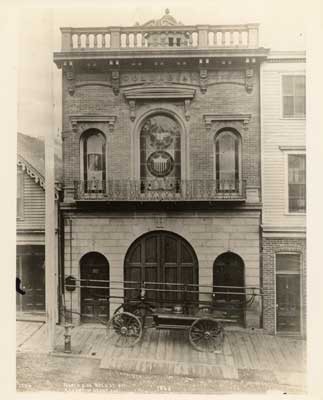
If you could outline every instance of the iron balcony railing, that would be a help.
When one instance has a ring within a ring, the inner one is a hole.
[[[230,201],[244,201],[246,198],[245,181],[241,180],[187,180],[165,179],[147,179],[143,180],[114,180],[100,181],[96,180],[86,181],[74,181],[74,199],[78,201],[147,201]]]

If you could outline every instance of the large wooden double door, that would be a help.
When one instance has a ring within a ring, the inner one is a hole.
[[[124,271],[125,289],[125,298],[134,298],[138,296],[138,292],[135,288],[139,286],[132,282],[145,282],[147,300],[159,302],[163,304],[170,303],[182,302],[184,297],[184,293],[176,293],[174,290],[184,289],[182,285],[189,284],[198,284],[198,263],[194,251],[188,242],[179,236],[173,233],[164,231],[154,231],[143,236],[136,240],[128,250],[125,261]],[[196,299],[197,295],[194,293],[185,293],[186,299]],[[160,293],[153,289],[163,289]]]

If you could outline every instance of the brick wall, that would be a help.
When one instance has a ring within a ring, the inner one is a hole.
[[[296,252],[301,254],[301,263],[302,261],[301,270],[301,303],[303,327],[302,328],[302,334],[306,335],[306,328],[305,324],[306,318],[306,244],[305,239],[287,238],[263,238],[263,252],[262,250],[263,258],[263,286],[265,293],[263,304],[264,304],[263,315],[263,323],[264,329],[270,333],[275,333],[276,328],[275,323],[276,302],[275,295],[275,289],[276,285],[275,278],[275,254],[287,252]]]
[[[190,121],[185,121],[185,113],[183,102],[166,102],[185,122],[186,138],[188,152],[187,157],[191,179],[209,179],[214,177],[214,163],[213,144],[215,129],[208,133],[203,118],[203,114],[211,113],[220,114],[251,114],[251,119],[246,130],[242,129],[240,131],[242,138],[242,175],[249,187],[260,187],[260,136],[259,113],[259,73],[255,71],[253,91],[248,94],[243,83],[234,82],[234,72],[232,72],[232,84],[228,71],[224,71],[227,80],[223,83],[218,82],[209,86],[206,93],[202,94],[199,87],[195,83],[196,93],[190,107]],[[135,145],[131,138],[133,126],[137,123],[131,121],[129,107],[123,95],[121,87],[120,94],[115,96],[110,86],[90,85],[76,87],[74,95],[68,94],[66,77],[63,75],[63,135],[64,179],[66,185],[71,185],[74,180],[80,179],[80,155],[79,145],[81,132],[72,132],[69,117],[74,114],[93,114],[116,115],[117,118],[113,132],[108,136],[108,156],[107,169],[109,178],[127,179],[132,176],[133,171],[132,156],[136,150],[131,147]],[[152,110],[160,105],[160,101],[152,101],[149,106],[137,100],[136,107],[136,119],[140,118],[141,113],[148,108]],[[95,79],[107,80],[107,74],[95,74]],[[90,80],[88,73],[84,78],[80,75],[75,77],[77,81]]]
[[[243,259],[245,266],[245,284],[251,286],[259,286],[260,277],[259,268],[259,213],[250,213],[243,216],[236,213],[220,213],[206,214],[201,213],[193,215],[183,214],[164,215],[161,222],[160,216],[151,214],[133,215],[107,215],[98,217],[88,213],[86,217],[75,216],[71,217],[72,229],[67,214],[65,218],[65,259],[64,263],[65,275],[72,275],[78,278],[80,273],[79,263],[83,255],[94,250],[104,255],[109,263],[111,280],[123,281],[124,261],[127,250],[138,237],[150,231],[159,230],[169,231],[180,235],[190,243],[196,253],[199,266],[199,284],[211,285],[213,277],[213,263],[219,255],[229,250],[236,253]],[[78,290],[65,296],[67,308],[72,307],[74,311],[79,312],[80,308],[80,294]],[[259,311],[258,303],[254,305]]]

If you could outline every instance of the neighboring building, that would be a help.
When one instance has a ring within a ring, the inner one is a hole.
[[[218,26],[186,26],[176,21],[167,11],[161,19],[130,27],[92,28],[62,28],[62,51],[54,54],[54,61],[63,73],[63,127],[64,197],[61,208],[64,225],[64,269],[67,282],[97,280],[123,281],[128,280],[212,285],[260,287],[261,283],[260,252],[261,187],[260,132],[260,65],[269,51],[258,46],[258,28],[257,24]],[[65,292],[65,305],[73,314],[74,322],[85,321],[97,316],[107,318],[116,306],[115,302],[106,303],[107,290],[90,288]],[[242,326],[261,327],[262,311],[261,302],[259,296],[247,311],[235,310]],[[212,288],[206,287],[207,297],[211,298]],[[219,294],[217,301],[226,301],[227,297]]]
[[[263,253],[263,284],[266,295],[264,299],[264,328],[268,331],[274,333],[290,333],[306,335],[306,259],[305,243],[306,221],[306,157],[305,120],[306,116],[305,85],[305,53],[297,52],[276,53],[272,52],[261,68],[261,86],[262,90],[261,101],[262,127],[262,177],[263,207],[262,230],[263,239],[262,243]]]
[[[45,172],[44,153],[44,144],[42,140],[18,133],[17,140],[17,216],[16,223],[17,235],[16,276],[20,278],[24,289],[26,293],[24,295],[18,294],[16,296],[17,318],[45,318],[45,205],[44,176]],[[56,158],[57,171],[56,175],[59,180],[60,171],[61,167],[59,159]],[[56,204],[58,207],[58,192],[56,187]]]

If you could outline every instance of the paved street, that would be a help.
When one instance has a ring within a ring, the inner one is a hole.
[[[257,393],[269,391],[277,391],[281,393],[296,394],[303,393],[302,388],[293,386],[274,384],[270,382],[255,381],[251,376],[240,381],[234,380],[218,380],[202,378],[192,378],[176,376],[148,375],[129,374],[111,370],[99,369],[100,362],[96,359],[54,356],[32,353],[17,353],[17,391],[49,391],[76,392],[80,391],[91,392],[151,392],[166,393],[170,392],[185,393],[233,393],[237,392],[252,393]]]

